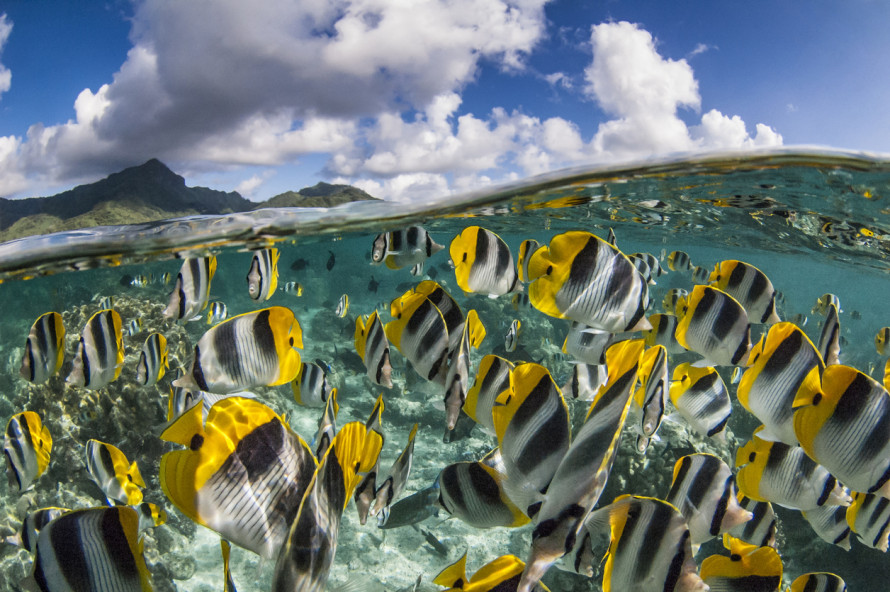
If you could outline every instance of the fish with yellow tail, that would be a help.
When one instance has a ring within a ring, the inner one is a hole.
[[[234,582],[231,575],[229,563],[230,563],[231,544],[226,540],[222,538],[220,539],[221,551],[223,562],[224,586],[223,592],[237,592]]]
[[[383,325],[376,310],[369,315],[357,317],[354,339],[355,347],[367,370],[367,375],[373,383],[388,388],[392,388],[392,368],[390,360],[390,349]]]
[[[725,431],[732,409],[729,393],[724,381],[714,367],[702,368],[693,367],[687,362],[675,367],[669,393],[671,401],[680,414],[694,430],[701,434],[725,442]]]
[[[144,502],[132,507],[137,511],[139,519],[138,528],[140,533],[144,532],[148,529],[160,526],[166,523],[168,517],[166,511],[158,505],[151,502],[143,501]]]
[[[453,430],[457,421],[466,398],[469,385],[470,349],[472,347],[477,349],[486,335],[486,331],[475,310],[470,310],[464,323],[460,341],[457,347],[451,352],[450,361],[445,380],[445,392],[444,401],[446,416],[446,432]]]
[[[453,239],[448,251],[455,268],[455,275],[457,283],[464,292],[482,294],[494,297],[523,290],[516,270],[511,252],[504,241],[496,234],[478,226],[469,226]]]
[[[724,547],[730,552],[730,556],[712,555],[702,561],[700,573],[702,578],[712,589],[730,592],[773,592],[778,591],[782,583],[783,566],[779,554],[774,548],[767,546],[758,547],[747,543],[726,533],[723,537]]]
[[[20,374],[24,379],[36,384],[43,383],[58,372],[62,365],[64,357],[64,341],[66,333],[61,314],[54,312],[49,312],[42,315],[33,323],[26,340],[24,353],[20,369]]]
[[[826,315],[832,305],[836,307],[839,312],[843,312],[839,298],[837,295],[830,293],[826,293],[819,297],[811,311],[814,314]]]
[[[843,365],[827,366],[822,376],[821,392],[802,394],[795,399],[794,425],[797,438],[806,454],[824,467],[841,482],[854,491],[890,496],[890,396],[882,385],[857,369]]]
[[[648,285],[627,257],[616,248],[589,232],[571,231],[554,237],[546,248],[540,248],[531,257],[528,268],[530,281],[529,294],[532,305],[541,312],[553,317],[573,320],[597,330],[613,333],[648,330],[651,326],[645,316],[649,301]]]
[[[805,511],[824,506],[849,506],[851,499],[845,489],[829,471],[809,458],[800,447],[764,440],[758,437],[759,427],[754,433],[751,440],[737,450],[735,463],[738,468],[736,482],[740,492],[751,499],[766,501],[786,507]]]
[[[299,590],[303,592],[320,592],[324,590],[336,551],[342,514],[354,491],[358,475],[377,464],[382,442],[380,435],[360,422],[351,422],[341,428],[316,470],[299,506],[297,515],[291,524],[285,543],[278,554],[273,576],[271,590]]]
[[[124,357],[121,316],[111,308],[95,313],[87,322],[82,332],[72,370],[66,380],[70,384],[93,390],[100,389],[117,379],[120,374]]]
[[[391,269],[398,269],[406,267],[420,265],[421,270],[425,260],[445,247],[435,242],[424,228],[420,226],[412,226],[405,229],[378,234],[372,245],[371,260],[374,265],[382,263]]]
[[[159,333],[151,333],[144,342],[136,368],[136,379],[138,383],[145,386],[155,384],[164,376],[165,370],[169,367],[168,358],[167,342],[165,337]]]
[[[512,555],[505,555],[498,557],[478,569],[469,579],[466,574],[466,563],[467,557],[466,552],[458,561],[442,570],[434,579],[433,583],[447,588],[446,592],[515,592],[517,588],[517,581],[525,566],[521,559]],[[549,592],[548,588],[540,583],[531,588],[531,592]]]
[[[75,590],[88,590],[92,592],[145,592],[151,590],[151,575],[146,565],[138,530],[138,517],[135,509],[124,506],[83,509],[65,513],[42,528],[36,542],[36,550],[31,572],[22,583],[23,589],[56,591]]]
[[[737,300],[745,309],[750,320],[756,323],[774,324],[781,321],[776,311],[776,297],[777,293],[771,282],[763,272],[752,265],[736,260],[726,260],[717,264],[708,279],[711,286],[722,290]]]
[[[173,290],[170,295],[168,305],[163,312],[164,317],[181,323],[199,318],[202,312],[208,304],[211,281],[215,272],[217,263],[215,256],[206,257],[188,258],[184,261],[176,279]]]
[[[557,467],[539,508],[532,510],[535,524],[529,558],[518,587],[517,592],[529,592],[542,578],[553,563],[573,548],[582,535],[586,518],[598,501],[608,480],[637,381],[637,372],[644,348],[642,339],[621,342],[610,347],[606,353],[606,364],[609,369],[609,381],[590,407],[584,422]]]
[[[677,250],[670,253],[667,258],[667,263],[670,270],[677,272],[683,272],[693,270],[693,265],[690,257],[686,252]]]
[[[227,539],[266,558],[274,558],[286,539],[288,531],[317,465],[314,454],[306,442],[291,430],[284,419],[262,403],[252,399],[230,397],[213,404],[204,422],[201,405],[196,405],[184,413],[161,434],[161,439],[186,447],[163,455],[160,462],[160,484],[165,495],[184,514],[198,524],[208,527]],[[249,454],[256,442],[266,442],[268,447],[262,455]]]
[[[186,373],[172,383],[177,387],[189,387],[220,394],[230,393],[258,386],[274,386],[291,382],[299,372],[301,359],[297,348],[303,348],[302,329],[290,308],[277,306],[235,316],[208,329],[196,344],[193,358]]]
[[[677,507],[686,520],[690,531],[691,542],[694,548],[752,519],[754,515],[739,505],[732,471],[728,465],[719,458],[711,454],[697,453],[681,457],[675,464],[671,486],[665,500]]]
[[[4,456],[6,460],[6,470],[10,490],[25,491],[47,470],[52,450],[52,437],[47,427],[43,425],[41,418],[36,412],[25,411],[13,415],[8,422],[4,434]]]
[[[447,360],[449,341],[449,334],[443,315],[428,297],[421,293],[411,293],[393,301],[391,312],[395,319],[384,326],[386,337],[409,361],[414,369],[422,377],[431,381],[443,382],[447,371]]]
[[[260,302],[267,300],[274,294],[278,283],[278,261],[280,257],[280,253],[277,248],[269,248],[254,252],[247,278],[248,292],[251,299]]]
[[[799,394],[819,392],[820,386],[820,376],[825,367],[821,356],[814,345],[802,330],[792,323],[781,322],[771,326],[768,332],[752,349],[749,355],[748,366],[741,378],[737,391],[737,398],[742,405],[763,423],[764,427],[762,434],[765,439],[776,439],[792,446],[797,444],[793,418],[793,402]]]
[[[87,441],[86,450],[86,462],[88,471],[90,475],[102,491],[111,506],[111,499],[127,505],[137,505],[142,502],[143,495],[141,489],[146,487],[135,460],[131,464],[124,453],[115,446],[94,439]]]
[[[228,316],[227,306],[223,302],[218,301],[210,303],[207,315],[207,324],[212,325],[220,322],[226,319]]]

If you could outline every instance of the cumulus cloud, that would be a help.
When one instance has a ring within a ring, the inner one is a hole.
[[[2,51],[12,31],[13,23],[9,21],[5,13],[0,16],[0,56],[2,56]],[[0,62],[0,96],[11,88],[11,71]]]

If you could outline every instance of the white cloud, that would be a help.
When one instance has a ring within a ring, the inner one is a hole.
[[[692,51],[687,54],[686,58],[691,58],[706,52],[712,49],[717,49],[717,47],[709,45],[702,43],[698,43]]]
[[[7,19],[7,14],[0,14],[0,55],[2,55],[2,51],[12,31],[13,23]],[[0,62],[0,96],[11,88],[11,71]]]
[[[265,182],[275,174],[275,170],[266,170],[261,173],[255,174],[239,183],[235,188],[236,192],[249,199],[254,199],[257,189],[262,186]]]

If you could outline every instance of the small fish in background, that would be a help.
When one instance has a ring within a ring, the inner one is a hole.
[[[331,271],[335,265],[336,264],[336,260],[335,255],[332,251],[329,251],[329,255],[330,255],[326,263],[326,267],[327,271]]]
[[[269,299],[274,293],[277,287],[278,279],[278,262],[280,255],[278,248],[267,248],[254,253],[248,273],[246,277],[249,296],[255,301],[261,302]]]
[[[137,510],[124,506],[100,507],[71,511],[60,516],[42,528],[37,538],[34,562],[30,573],[21,584],[25,590],[63,590],[128,591],[151,590],[151,575],[146,565],[140,542]]]
[[[605,364],[594,365],[583,363],[572,364],[572,372],[567,382],[562,388],[563,395],[568,399],[587,401],[593,401],[602,388],[608,381],[608,371]]]
[[[789,592],[847,592],[847,586],[844,580],[836,574],[823,572],[809,573],[803,574],[795,579],[791,584]]]
[[[320,408],[324,406],[332,391],[332,386],[328,380],[326,369],[321,365],[311,362],[301,363],[300,371],[291,383],[294,399],[298,404],[303,406]]]
[[[220,301],[215,301],[210,304],[208,309],[207,320],[207,325],[213,325],[225,320],[228,315],[226,304]]]
[[[678,343],[684,347],[702,356],[704,360],[695,365],[732,365],[745,366],[751,349],[750,334],[750,324],[744,308],[733,298],[720,290],[707,286],[697,285],[688,296],[678,301],[676,310],[679,322],[675,333]]]
[[[517,319],[513,319],[505,337],[505,350],[508,352],[514,352],[517,348],[521,326],[521,322]]]
[[[797,326],[802,329],[807,326],[808,318],[804,313],[798,313],[793,315],[789,318],[789,322],[791,322]]]
[[[302,271],[308,268],[309,263],[307,259],[301,258],[297,258],[290,266],[291,271]]]
[[[355,348],[366,367],[368,376],[373,383],[392,389],[392,368],[390,360],[390,350],[385,331],[376,310],[368,316],[357,316],[354,338]]]
[[[108,309],[95,313],[87,322],[82,331],[72,370],[66,379],[67,383],[93,390],[102,388],[119,377],[124,357],[124,351],[122,339],[121,317],[116,311]]]
[[[377,488],[375,494],[375,502],[370,511],[370,516],[376,516],[380,513],[388,513],[391,505],[398,497],[403,489],[409,477],[413,460],[414,446],[418,426],[415,422],[409,434],[408,441],[405,448],[388,471],[382,482]]]
[[[842,342],[841,331],[839,320],[839,311],[836,305],[833,303],[828,305],[828,309],[825,314],[825,318],[817,346],[817,348],[826,366],[839,364],[840,346]]]
[[[648,316],[652,329],[642,333],[648,347],[652,347],[656,345],[664,346],[669,354],[675,354],[687,351],[677,342],[675,334],[677,326],[679,322],[676,316],[672,314],[659,313]]]
[[[231,545],[227,540],[220,538],[221,553],[223,560],[224,586],[223,592],[238,592],[232,578],[229,565],[230,559]]]
[[[139,519],[138,529],[140,534],[150,528],[160,526],[166,523],[168,517],[166,511],[161,507],[151,502],[144,501],[139,504],[132,507],[137,511]]]
[[[373,275],[372,275],[368,283],[367,288],[368,292],[374,293],[378,293],[377,292],[379,286],[379,282],[375,279]]]
[[[422,226],[412,226],[405,229],[378,234],[372,244],[371,257],[372,264],[377,265],[384,263],[389,269],[400,269],[412,265],[412,275],[419,275],[423,269],[423,262],[434,254],[443,249],[443,245],[436,243]]]
[[[200,319],[200,315],[207,305],[209,298],[210,285],[217,266],[216,256],[205,257],[187,258],[183,263],[175,282],[173,291],[170,293],[168,305],[163,312],[164,317],[181,323]]]
[[[686,362],[675,367],[669,393],[670,399],[680,414],[694,430],[701,434],[725,442],[725,429],[732,410],[732,406],[727,387],[714,367],[701,368],[695,367]]]
[[[341,296],[338,302],[338,304],[335,310],[335,315],[342,318],[346,317],[348,311],[349,305],[349,299],[348,295],[344,293]]]
[[[653,278],[653,275],[648,262],[644,257],[636,254],[628,255],[628,258],[646,282],[647,284],[652,285],[657,284]]]
[[[851,319],[854,320],[858,321],[862,319],[862,313],[856,310],[852,310],[850,314]]]
[[[694,266],[692,276],[693,282],[697,284],[703,284],[707,283],[711,274],[710,270],[708,268],[700,266]]]
[[[648,283],[652,284],[656,283],[655,279],[665,274],[666,273],[659,260],[654,254],[648,253],[642,253],[638,252],[627,256],[632,260],[638,259],[643,262],[648,270]]]
[[[712,555],[702,561],[700,573],[702,580],[714,590],[738,590],[754,592],[769,592],[779,590],[782,583],[783,564],[777,550],[768,546],[759,547],[749,544],[726,533],[723,537],[724,547],[730,552],[730,556]]]
[[[137,318],[131,320],[127,325],[127,331],[129,336],[133,336],[143,331],[143,322],[141,318]]]
[[[113,505],[111,500],[132,506],[140,504],[143,498],[141,489],[146,486],[135,460],[131,464],[123,452],[114,446],[92,438],[86,444],[86,462],[88,471],[105,496],[109,505]]]
[[[888,347],[888,343],[890,343],[890,327],[883,327],[876,333],[874,342],[876,351],[879,355],[884,356],[890,355],[890,347]]]
[[[33,554],[36,550],[37,540],[40,532],[44,527],[57,518],[66,513],[70,512],[70,509],[55,507],[45,507],[29,512],[22,523],[21,529],[14,535],[3,539],[3,542],[21,547]]]
[[[531,257],[528,268],[530,281],[529,294],[533,306],[548,316],[573,320],[599,330],[613,333],[647,330],[651,328],[644,314],[649,303],[648,285],[629,260],[617,249],[591,233],[579,231],[572,231],[554,236],[547,247],[539,248]]]
[[[688,291],[681,288],[671,288],[665,295],[662,302],[662,305],[667,314],[669,314],[673,316],[676,311],[677,304],[683,299],[688,297]]]
[[[165,370],[169,367],[168,358],[167,342],[165,337],[159,333],[155,332],[150,334],[144,342],[136,368],[136,379],[138,383],[144,386],[155,384],[164,376]]]
[[[10,490],[25,491],[46,471],[49,463],[52,447],[52,437],[47,427],[43,425],[41,418],[37,413],[30,411],[24,411],[12,416],[8,422],[4,434],[4,456],[6,460],[6,470]]]
[[[825,316],[829,311],[832,304],[837,308],[838,313],[843,312],[840,302],[839,297],[831,293],[826,293],[819,297],[811,311],[812,314],[819,314]]]
[[[112,296],[104,296],[98,300],[98,305],[100,309],[113,309],[114,299]]]
[[[293,296],[298,297],[302,297],[303,293],[303,287],[300,283],[293,281],[289,281],[284,284],[283,288],[284,292]]]
[[[148,287],[152,283],[152,279],[150,276],[142,275],[137,275],[131,280],[129,285],[134,287],[143,288]]]
[[[789,508],[807,511],[823,506],[849,506],[852,500],[845,489],[827,469],[810,458],[801,447],[761,439],[758,435],[759,427],[750,440],[737,450],[735,462],[737,468],[736,481],[739,491],[747,497],[760,501],[766,501]]]
[[[54,312],[49,312],[42,315],[34,322],[27,337],[20,369],[20,374],[24,379],[36,384],[43,383],[58,372],[62,365],[64,357],[64,341],[66,333],[63,323],[61,314]]]
[[[676,250],[669,254],[667,260],[668,266],[671,271],[680,272],[688,271],[694,269],[689,255],[683,251]]]
[[[452,240],[449,249],[451,259],[455,266],[455,277],[458,284],[464,292],[482,294],[494,297],[522,290],[512,255],[507,245],[497,234],[478,226],[471,226],[466,228]]]
[[[157,279],[158,283],[162,284],[163,285],[167,285],[170,281],[172,278],[172,274],[169,272],[164,272],[164,273],[160,275]]]
[[[287,307],[274,306],[230,318],[208,329],[195,345],[193,357],[186,373],[173,382],[174,387],[194,388],[219,394],[225,394],[260,386],[274,386],[291,382],[300,370],[300,354],[295,348],[303,348],[302,330],[292,311]]]
[[[528,266],[529,260],[535,251],[536,251],[543,245],[534,239],[525,239],[520,245],[517,260],[517,269],[519,280],[524,283],[529,283]]]
[[[518,312],[519,311],[529,309],[531,306],[528,294],[527,292],[518,292],[520,293],[515,293],[511,299],[511,304],[514,310]]]

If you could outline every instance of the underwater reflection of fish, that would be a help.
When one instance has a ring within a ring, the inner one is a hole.
[[[64,357],[64,341],[66,333],[61,314],[54,312],[49,312],[42,315],[35,321],[30,330],[25,345],[25,349],[20,368],[20,373],[23,378],[35,384],[43,383],[58,372],[62,365]]]
[[[183,322],[192,320],[204,310],[208,303],[211,281],[215,273],[217,263],[215,255],[210,257],[187,258],[183,263],[170,296],[168,305],[163,312],[164,317]]]
[[[122,451],[115,446],[94,439],[87,441],[86,450],[86,463],[90,475],[105,495],[110,506],[112,500],[128,505],[137,505],[142,501],[143,495],[141,489],[145,487],[145,483],[141,475],[136,461],[130,463]]]
[[[77,510],[64,514],[41,529],[36,545],[36,552],[31,572],[22,586],[30,590],[56,591],[79,590],[97,592],[143,592],[151,589],[151,576],[145,562],[138,534],[138,517],[135,509],[124,506]]]
[[[13,415],[8,422],[4,434],[4,456],[6,460],[6,469],[10,490],[25,491],[45,472],[49,464],[52,447],[52,437],[47,427],[43,425],[41,418],[37,413],[30,411],[25,411]]]
[[[294,379],[300,367],[300,355],[295,348],[303,348],[302,330],[292,311],[285,307],[276,306],[236,316],[220,323],[207,330],[195,346],[194,355],[186,374],[174,381],[173,386],[190,387],[211,392],[223,394],[258,386],[273,386],[290,382]]]
[[[109,309],[96,312],[87,322],[82,332],[72,370],[66,380],[70,384],[94,390],[105,386],[119,377],[124,357],[121,317],[116,311]]]
[[[249,296],[256,301],[264,301],[269,299],[274,293],[277,287],[278,277],[278,261],[281,255],[276,247],[258,251],[254,253],[247,277],[248,289]]]

